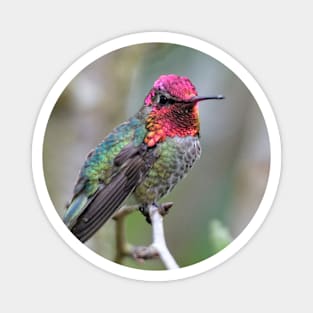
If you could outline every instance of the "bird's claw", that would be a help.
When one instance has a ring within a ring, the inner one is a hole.
[[[164,217],[166,215],[167,215],[170,209],[173,205],[173,202],[167,202],[159,205],[160,204],[153,203],[153,205],[157,207],[160,214],[160,215]],[[145,220],[146,220],[148,224],[151,224],[151,221],[149,209],[149,205],[144,205],[139,207],[139,211],[145,216]]]

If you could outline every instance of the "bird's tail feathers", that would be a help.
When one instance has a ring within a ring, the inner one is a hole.
[[[75,223],[78,217],[79,217],[83,210],[87,202],[88,198],[86,195],[82,194],[80,195],[79,195],[72,201],[64,215],[63,220],[63,221],[70,230]]]

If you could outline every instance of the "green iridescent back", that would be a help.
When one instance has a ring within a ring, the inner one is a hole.
[[[114,159],[126,145],[132,144],[136,147],[142,143],[147,131],[144,124],[136,117],[133,117],[126,122],[121,124],[114,129],[94,150],[90,152],[79,174],[78,180],[74,189],[74,194],[73,198],[83,191],[88,196],[92,196],[98,188],[100,183],[108,184],[117,169],[114,165]]]

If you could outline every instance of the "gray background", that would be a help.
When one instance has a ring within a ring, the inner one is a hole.
[[[312,208],[311,200],[312,152],[310,148],[312,127],[312,46],[309,2],[298,1],[297,5],[275,2],[270,5],[241,1],[230,3],[220,0],[218,4],[207,3],[207,8],[196,2],[167,1],[147,2],[135,5],[134,1],[126,3],[115,1],[111,4],[91,2],[83,6],[74,1],[48,3],[12,1],[0,9],[1,55],[1,124],[2,162],[1,249],[1,298],[0,311],[5,312],[78,312],[142,310],[157,312],[171,308],[189,311],[198,308],[210,312],[263,312],[267,311],[310,312],[313,308],[309,293],[312,282]],[[31,170],[31,141],[34,124],[45,96],[59,75],[76,59],[88,50],[109,39],[129,32],[159,30],[180,32],[204,39],[220,47],[237,59],[254,75],[270,99],[280,127],[283,146],[283,170],[279,190],[271,212],[262,228],[244,249],[226,263],[211,271],[193,278],[170,283],[144,283],[121,278],[105,272],[89,264],[70,249],[54,231],[43,213],[34,189]]]

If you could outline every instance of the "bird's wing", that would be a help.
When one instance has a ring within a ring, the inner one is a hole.
[[[139,146],[135,154],[133,147],[127,146],[121,152],[124,156],[128,155],[127,151],[131,150],[129,153],[130,157],[126,159],[120,166],[119,170],[113,177],[108,185],[102,185],[96,193],[96,195],[88,202],[80,216],[77,219],[75,224],[71,230],[76,237],[83,242],[87,240],[109,219],[122,203],[139,183],[145,175],[156,158],[152,150],[142,153]]]
[[[90,238],[114,213],[142,179],[157,158],[156,152],[152,149],[148,149],[143,143],[144,131],[139,127],[137,128],[133,125],[123,124],[110,134],[88,157],[80,173],[79,178],[74,190],[74,197],[64,217],[64,222],[78,239],[84,242]]]

